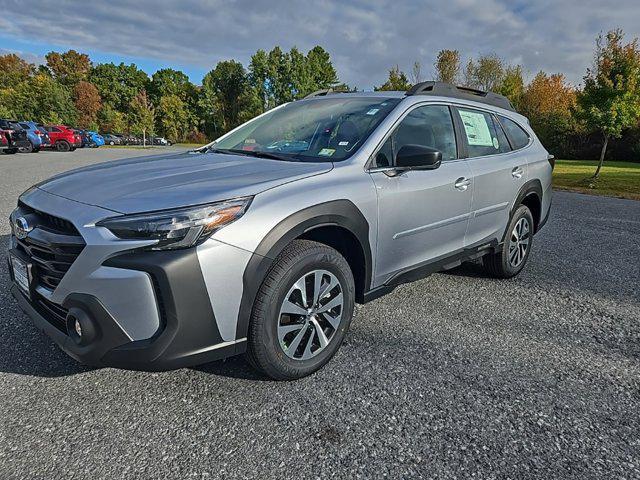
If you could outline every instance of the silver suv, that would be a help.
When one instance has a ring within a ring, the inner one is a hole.
[[[533,236],[544,225],[550,210],[553,161],[530,128],[527,119],[516,113],[505,97],[427,81],[406,92],[348,93],[320,92],[265,113],[197,151],[105,163],[68,172],[38,184],[22,194],[11,217],[10,261],[14,295],[22,308],[66,353],[86,364],[148,370],[172,369],[245,353],[255,367],[275,379],[295,379],[316,371],[331,359],[346,336],[356,303],[365,303],[387,293],[400,284],[469,261],[482,262],[490,275],[505,278],[519,274],[530,255]]]

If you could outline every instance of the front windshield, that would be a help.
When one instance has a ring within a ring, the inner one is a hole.
[[[401,101],[397,98],[371,97],[349,97],[344,96],[292,102],[246,124],[233,133],[214,143],[210,148],[216,150],[258,156],[262,155],[286,160],[311,161],[341,161],[352,155],[395,106]]]

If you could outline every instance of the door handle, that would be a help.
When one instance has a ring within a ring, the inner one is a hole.
[[[514,178],[518,179],[522,177],[524,172],[522,168],[518,166],[513,168],[511,173]]]
[[[455,185],[454,183],[455,188],[461,191],[466,191],[471,183],[471,180],[468,179],[464,177],[461,177],[456,180]]]

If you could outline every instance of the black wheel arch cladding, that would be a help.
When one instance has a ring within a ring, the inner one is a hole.
[[[243,338],[247,335],[249,323],[255,299],[261,284],[274,260],[290,242],[302,236],[316,228],[328,226],[338,226],[346,229],[352,233],[360,243],[365,257],[365,292],[370,287],[372,272],[372,254],[369,239],[369,224],[360,210],[350,200],[333,200],[306,208],[294,213],[277,224],[262,240],[250,259],[243,275],[243,289],[236,330],[236,338]]]

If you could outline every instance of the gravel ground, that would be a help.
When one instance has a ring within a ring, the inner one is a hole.
[[[277,383],[257,377],[241,358],[167,373],[147,373],[83,368],[60,351],[30,324],[8,293],[7,266],[0,261],[0,479],[21,478],[495,478],[640,478],[640,202],[557,192],[550,222],[536,238],[528,267],[518,278],[508,281],[489,280],[473,265],[398,288],[394,293],[360,308],[344,345],[328,367],[301,382]],[[5,217],[14,206],[16,195],[36,181],[73,166],[146,152],[102,149],[97,151],[0,157],[0,216]],[[8,226],[0,221],[0,234],[5,242]]]

